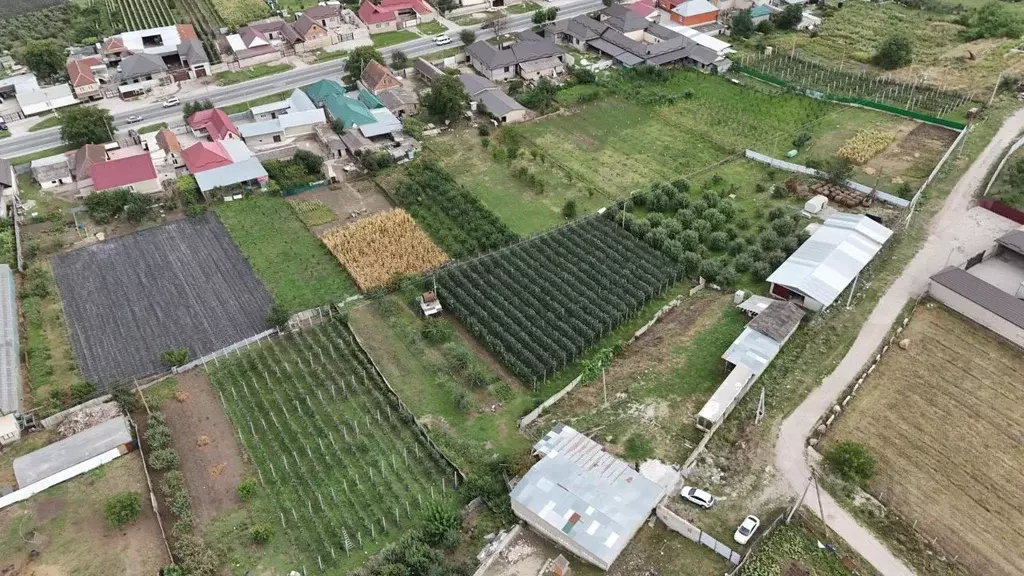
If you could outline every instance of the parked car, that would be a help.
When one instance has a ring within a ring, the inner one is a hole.
[[[435,37],[434,40],[435,45],[440,46],[446,45],[451,43],[452,39],[446,35],[442,34]]]
[[[0,131],[3,131],[8,129],[6,122],[4,120],[0,120]]]
[[[750,539],[760,526],[760,521],[758,517],[749,514],[739,526],[734,534],[734,540],[739,544],[743,545],[747,544]]]
[[[180,104],[180,100],[176,97],[171,97],[163,102],[163,107],[167,108],[170,107],[176,106]]]
[[[133,115],[128,117],[127,122],[128,124],[132,124],[140,122],[144,119],[140,116]]]
[[[709,509],[713,507],[716,502],[715,497],[703,490],[694,487],[684,486],[681,492],[681,497],[686,500],[699,506],[705,509]]]

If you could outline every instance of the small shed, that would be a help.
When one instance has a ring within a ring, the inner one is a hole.
[[[804,211],[810,214],[817,214],[828,205],[828,197],[819,194],[808,200],[807,201],[804,206]]]
[[[736,306],[748,316],[748,317],[753,318],[768,308],[769,305],[777,301],[768,297],[757,295],[753,295],[748,298]]]
[[[13,466],[19,488],[23,488],[111,450],[133,442],[127,418],[120,416],[97,425],[23,456],[14,459]]]
[[[434,291],[428,291],[423,293],[419,300],[420,302],[420,307],[425,317],[428,317],[441,314],[443,310],[441,303]]]

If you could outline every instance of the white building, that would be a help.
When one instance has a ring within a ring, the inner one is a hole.
[[[324,110],[315,106],[306,93],[299,89],[295,89],[288,99],[252,108],[251,113],[255,122],[237,126],[243,139],[248,145],[258,146],[281,143],[289,143],[298,138],[313,136],[315,125],[326,122]]]

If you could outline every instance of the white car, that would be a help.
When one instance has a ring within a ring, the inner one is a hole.
[[[443,34],[435,37],[434,40],[435,45],[440,46],[450,44],[453,40],[448,36]]]
[[[128,124],[132,124],[140,122],[144,119],[140,116],[132,115],[134,116],[130,116],[126,119]]]
[[[703,490],[694,487],[684,486],[680,494],[682,498],[705,509],[709,509],[713,507],[716,501],[715,497]]]
[[[744,520],[737,529],[734,535],[734,540],[739,544],[743,545],[747,544],[750,539],[760,526],[760,521],[758,517],[749,514]]]
[[[163,107],[166,108],[176,106],[180,104],[180,100],[176,97],[171,97],[163,102]]]

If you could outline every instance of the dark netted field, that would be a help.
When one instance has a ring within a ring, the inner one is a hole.
[[[265,330],[272,299],[216,216],[211,213],[110,240],[55,257],[51,263],[65,311],[69,334],[82,378],[103,386],[163,370],[162,351],[187,346],[193,359]]]

